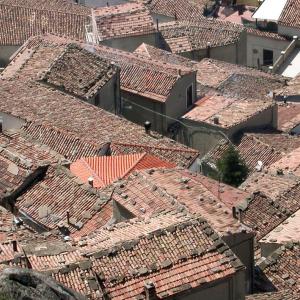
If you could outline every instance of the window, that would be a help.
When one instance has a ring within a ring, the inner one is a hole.
[[[192,106],[193,102],[193,85],[191,85],[187,88],[186,93],[186,99],[187,107],[188,107]]]
[[[264,66],[273,65],[273,52],[272,50],[268,50],[264,49],[263,52],[263,64]]]

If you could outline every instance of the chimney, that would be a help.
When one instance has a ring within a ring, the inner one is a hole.
[[[178,69],[178,78],[181,78],[182,74],[182,70],[180,69]]]
[[[148,135],[150,132],[151,126],[151,122],[149,121],[145,121],[144,125],[145,131]]]
[[[88,183],[91,187],[95,186],[93,185],[94,179],[93,177],[89,177],[88,179]]]
[[[210,55],[211,49],[211,43],[209,42],[207,42],[207,58],[210,58],[211,53]]]
[[[67,216],[67,224],[70,224],[70,215],[69,211],[66,212]]]
[[[17,246],[17,242],[18,241],[14,240],[12,242],[13,251],[16,252],[18,251]]]
[[[216,115],[213,119],[213,123],[215,124],[219,124],[219,117],[217,116]]]
[[[232,212],[233,218],[237,218],[236,211],[236,207],[233,206],[232,208]]]
[[[157,295],[156,294],[155,286],[154,286],[153,282],[146,282],[144,286],[145,298],[147,300],[153,300],[158,299]]]

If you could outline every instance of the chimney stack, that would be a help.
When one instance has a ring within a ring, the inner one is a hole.
[[[69,211],[66,212],[67,216],[67,224],[70,224],[70,215]]]
[[[92,188],[94,186],[93,181],[94,183],[94,178],[93,177],[89,177],[88,179],[88,183]]]
[[[180,69],[178,69],[178,78],[181,78],[182,74],[182,70]]]
[[[213,119],[213,123],[215,124],[219,124],[219,117],[217,116],[216,115]]]
[[[149,121],[145,121],[144,125],[145,131],[148,135],[150,132],[151,126],[151,122]]]
[[[211,54],[210,51],[211,53],[211,42],[207,42],[207,58],[210,58]]]
[[[147,300],[153,300],[158,299],[157,295],[156,294],[155,286],[154,286],[153,282],[146,282],[144,286],[145,298]]]
[[[13,251],[16,252],[18,251],[17,246],[17,242],[18,241],[14,240],[12,242]]]

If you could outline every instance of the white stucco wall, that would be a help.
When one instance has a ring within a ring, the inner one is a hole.
[[[263,50],[272,50],[273,52],[273,59],[274,63],[277,60],[281,53],[281,51],[285,50],[288,45],[289,45],[290,41],[286,41],[271,39],[272,38],[261,37],[250,34],[248,34],[247,41],[247,66],[252,67],[258,67],[258,58],[262,66],[263,62]]]

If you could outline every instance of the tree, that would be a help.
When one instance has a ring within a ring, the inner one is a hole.
[[[236,187],[240,185],[247,177],[248,173],[248,168],[245,163],[241,158],[237,150],[231,145],[230,145],[221,158],[217,163],[217,167],[219,172],[221,181],[225,183]]]

